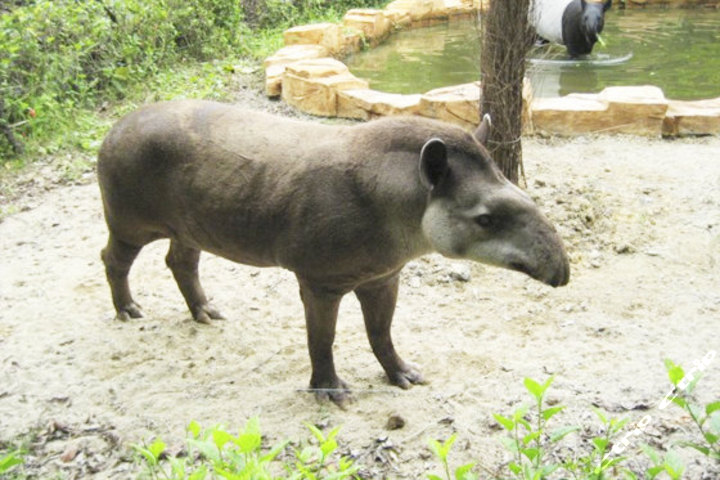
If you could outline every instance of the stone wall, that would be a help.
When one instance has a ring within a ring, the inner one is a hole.
[[[354,9],[347,12],[341,24],[326,23],[294,27],[284,33],[285,46],[265,60],[266,94],[272,97],[281,96],[285,102],[307,113],[365,120],[387,115],[419,115],[448,121],[469,129],[475,127],[480,121],[479,102],[482,89],[478,82],[440,88],[428,92],[408,95],[386,93],[370,89],[367,81],[355,77],[339,59],[367,45],[371,47],[383,41],[396,29],[425,26],[455,17],[477,16],[486,0],[394,0],[383,9]],[[533,98],[531,85],[526,81],[523,91],[523,124],[525,134],[556,135],[574,135],[590,133],[620,133],[653,136],[664,136],[720,134],[720,98],[696,101],[667,100],[659,88],[652,86],[609,87],[597,94],[575,94],[554,98]],[[720,6],[720,0],[623,0],[618,7],[637,8],[655,5],[682,6]]]

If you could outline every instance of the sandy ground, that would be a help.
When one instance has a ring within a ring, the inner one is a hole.
[[[677,407],[655,408],[669,389],[663,361],[667,357],[687,366],[720,347],[720,137],[671,141],[624,137],[580,138],[566,141],[531,139],[524,141],[528,190],[558,227],[572,258],[572,282],[565,288],[551,289],[515,272],[433,256],[418,259],[405,267],[393,332],[400,353],[421,367],[430,384],[404,391],[388,385],[365,337],[359,306],[350,296],[342,304],[335,347],[338,373],[354,387],[356,402],[343,411],[331,404],[319,404],[306,389],[310,373],[302,309],[293,275],[286,271],[245,267],[205,254],[200,265],[205,288],[228,319],[205,326],[193,322],[164,262],[166,241],[144,248],[132,271],[131,283],[147,317],[126,323],[115,322],[99,253],[106,239],[98,188],[91,172],[83,184],[32,190],[13,201],[13,213],[0,222],[0,441],[13,441],[32,430],[36,444],[28,466],[42,477],[61,471],[71,478],[127,478],[134,468],[127,445],[161,435],[170,445],[181,445],[186,424],[193,419],[207,426],[221,423],[234,431],[250,417],[258,415],[269,445],[281,439],[306,440],[309,436],[303,421],[329,428],[341,425],[340,450],[362,463],[364,477],[418,478],[439,468],[426,447],[428,438],[444,439],[458,432],[451,462],[476,461],[493,470],[507,460],[492,412],[508,414],[518,403],[530,401],[522,384],[524,376],[542,380],[555,374],[550,400],[569,407],[553,423],[583,425],[583,435],[567,437],[568,444],[577,454],[588,448],[586,435],[598,433],[599,424],[590,407],[594,404],[616,416],[637,419],[649,414],[654,418],[639,440],[664,450],[695,436],[688,417]],[[714,359],[698,386],[698,401],[707,402],[720,398],[720,358]],[[692,451],[681,449],[691,479],[720,478],[720,469]],[[392,414],[404,418],[405,427],[388,431],[386,424]],[[629,465],[636,468],[647,462],[631,448]]]

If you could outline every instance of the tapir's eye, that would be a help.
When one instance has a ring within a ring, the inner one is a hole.
[[[477,216],[476,216],[474,220],[475,220],[476,224],[483,228],[490,228],[494,226],[495,225],[495,221],[493,217],[491,215],[487,214],[482,214]]]

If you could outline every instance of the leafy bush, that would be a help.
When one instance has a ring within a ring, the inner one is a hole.
[[[177,456],[167,455],[165,442],[157,438],[149,445],[134,445],[144,467],[144,473],[151,478],[163,478],[175,480],[200,480],[208,478],[243,479],[279,479],[306,480],[327,479],[340,480],[354,477],[358,469],[351,460],[342,457],[335,463],[329,459],[338,448],[336,438],[339,428],[335,428],[326,435],[314,425],[307,425],[317,444],[294,451],[294,459],[280,459],[289,442],[281,442],[265,452],[262,447],[263,440],[257,418],[251,418],[236,437],[219,426],[203,431],[198,422],[191,422],[188,428],[187,451]]]
[[[239,25],[243,15],[239,4],[231,0],[162,0],[155,2],[128,0],[81,2],[70,0],[39,0],[28,5],[16,8],[0,16],[0,94],[5,106],[1,122],[14,128],[14,133],[25,137],[51,132],[60,124],[66,123],[76,108],[93,108],[98,102],[123,98],[131,86],[140,83],[161,70],[188,59],[203,60],[228,54],[239,44]],[[8,145],[0,142],[0,154],[8,151]]]

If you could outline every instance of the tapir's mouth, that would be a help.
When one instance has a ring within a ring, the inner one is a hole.
[[[523,273],[524,273],[533,278],[554,287],[563,286],[568,283],[570,274],[569,264],[566,260],[551,278],[547,278],[539,272],[534,271],[526,264],[519,262],[511,262],[509,265],[510,269]]]
[[[532,277],[534,277],[529,267],[526,265],[522,263],[516,262],[511,262],[509,266],[511,269],[519,272],[524,273]]]

